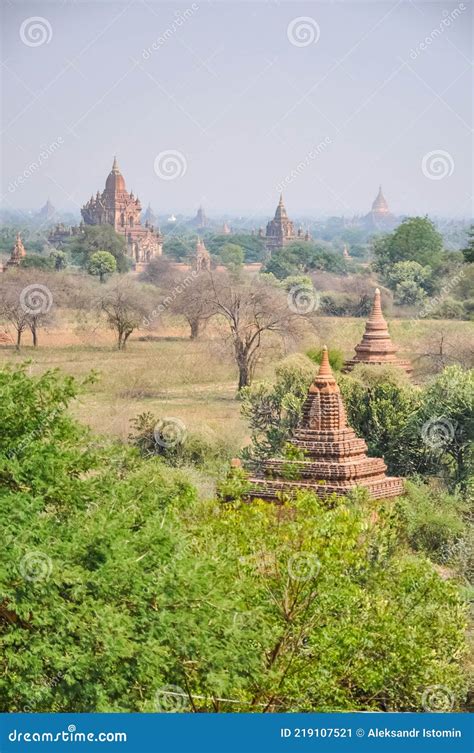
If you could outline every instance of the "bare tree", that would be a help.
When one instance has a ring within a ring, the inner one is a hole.
[[[124,350],[130,336],[134,330],[144,325],[151,310],[150,294],[146,286],[137,283],[129,278],[114,278],[102,288],[101,293],[98,299],[98,307],[105,315],[108,325],[117,334],[117,346],[119,350]]]
[[[208,302],[213,310],[225,323],[232,346],[239,374],[238,389],[248,386],[252,381],[266,336],[273,332],[282,335],[296,334],[299,316],[289,307],[286,293],[280,288],[256,277],[244,277],[237,280],[228,274],[215,274],[209,273],[210,287]]]
[[[215,315],[215,308],[212,304],[212,285],[209,275],[204,272],[181,273],[181,279],[177,280],[171,291],[173,299],[170,305],[170,312],[184,317],[190,328],[190,339],[194,340],[198,338],[210,318]]]
[[[16,349],[20,350],[23,333],[27,330],[31,331],[34,347],[38,346],[38,333],[40,328],[52,319],[52,311],[54,300],[52,289],[52,275],[37,270],[10,270],[1,278],[0,289],[0,315],[14,329],[16,336]]]

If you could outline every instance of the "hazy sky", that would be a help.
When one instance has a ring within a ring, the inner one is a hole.
[[[273,212],[282,183],[289,215],[354,214],[368,211],[380,183],[393,212],[467,216],[472,213],[472,5],[468,2],[269,2],[204,0],[176,3],[136,0],[132,2],[100,1],[15,2],[4,0],[2,32],[2,194],[4,207],[39,207],[49,196],[56,207],[76,211],[95,192],[103,187],[115,153],[129,188],[158,212],[194,212],[201,201],[208,213],[259,214]]]

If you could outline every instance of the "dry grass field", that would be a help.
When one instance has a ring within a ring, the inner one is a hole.
[[[246,426],[241,418],[236,393],[237,373],[227,344],[220,339],[215,331],[207,330],[199,341],[192,342],[187,338],[188,331],[175,320],[164,323],[154,340],[140,340],[149,333],[134,332],[125,352],[115,350],[112,333],[102,328],[79,328],[65,316],[60,318],[61,326],[40,332],[40,347],[33,349],[27,332],[24,339],[25,345],[19,353],[10,345],[0,345],[0,363],[29,361],[31,373],[38,373],[51,368],[58,368],[81,379],[94,370],[99,375],[95,383],[87,385],[73,407],[74,414],[94,431],[126,439],[130,429],[130,419],[148,410],[158,417],[177,417],[185,423],[189,432],[199,434],[210,442],[222,441],[235,453],[246,439]],[[422,380],[433,371],[433,359],[419,355],[439,352],[441,338],[447,362],[459,361],[467,365],[474,349],[474,328],[471,322],[433,320],[429,321],[393,320],[390,324],[391,335],[403,354],[411,358],[415,368],[415,379]],[[276,364],[285,354],[327,344],[331,348],[339,348],[348,357],[364,331],[364,319],[319,317],[307,323],[299,342],[283,343],[277,339],[265,351],[256,375],[257,379],[271,379]]]

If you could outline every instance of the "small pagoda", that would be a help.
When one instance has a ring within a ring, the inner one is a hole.
[[[355,355],[353,359],[348,360],[344,363],[343,372],[349,372],[359,363],[382,365],[393,365],[402,368],[406,373],[411,374],[413,370],[409,361],[397,358],[397,349],[392,342],[388,329],[387,323],[382,313],[380,291],[377,287],[371,312],[367,321],[365,331],[361,341],[355,348]]]
[[[17,233],[15,244],[11,252],[11,255],[5,266],[5,269],[9,267],[18,267],[26,256],[26,251],[21,238],[21,234]]]
[[[211,258],[210,254],[205,245],[203,241],[199,237],[196,244],[195,255],[195,270],[198,272],[204,271],[202,270],[210,271],[211,267]]]
[[[339,388],[330,367],[327,348],[324,347],[320,369],[309,389],[303,408],[302,418],[289,443],[302,452],[304,460],[272,459],[262,461],[258,474],[250,480],[252,486],[251,497],[279,502],[282,494],[290,494],[298,490],[310,491],[323,498],[333,493],[345,495],[356,487],[366,488],[373,499],[383,499],[398,496],[403,492],[403,478],[385,476],[386,466],[383,459],[368,457],[366,441],[357,437],[353,429],[348,426],[346,415]]]

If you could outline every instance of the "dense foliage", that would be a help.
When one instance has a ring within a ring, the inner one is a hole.
[[[289,276],[305,274],[311,271],[320,270],[342,273],[346,271],[346,264],[342,256],[311,242],[297,241],[275,251],[265,265],[265,272],[271,273],[281,280]]]
[[[373,246],[376,269],[383,274],[387,273],[393,265],[399,262],[413,261],[418,263],[422,266],[436,267],[441,261],[443,242],[442,236],[436,229],[432,221],[425,217],[413,217],[405,220],[399,225],[393,233],[384,236],[375,240]]]
[[[77,393],[76,383],[53,372],[32,378],[23,370],[0,371],[0,521],[4,534],[0,582],[0,632],[3,649],[0,661],[0,706],[2,711],[122,711],[205,710],[209,711],[340,710],[421,710],[424,690],[434,685],[448,686],[458,708],[465,697],[465,681],[460,665],[463,657],[465,610],[455,583],[442,581],[427,558],[416,556],[397,542],[397,517],[389,507],[378,506],[378,515],[362,494],[350,500],[332,499],[330,506],[304,494],[288,508],[264,504],[200,502],[180,471],[168,468],[158,457],[141,460],[136,450],[111,445],[87,433],[67,416],[67,404]]]
[[[71,238],[66,245],[67,252],[71,254],[73,261],[84,269],[88,269],[92,257],[95,253],[105,251],[111,254],[115,258],[117,271],[122,272],[128,271],[130,267],[130,261],[127,255],[125,238],[116,232],[111,225],[103,225],[85,226],[83,234]]]

